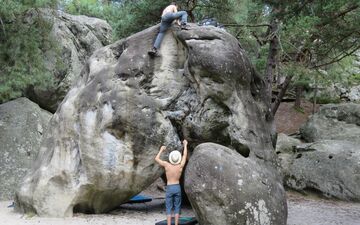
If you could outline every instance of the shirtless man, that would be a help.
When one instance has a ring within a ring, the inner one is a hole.
[[[167,225],[171,225],[171,211],[174,206],[175,221],[175,225],[178,225],[181,205],[181,188],[179,182],[187,157],[187,144],[188,144],[187,140],[184,140],[183,143],[184,148],[183,153],[183,157],[179,151],[172,151],[169,156],[170,163],[160,159],[161,154],[166,148],[165,146],[161,146],[160,150],[155,159],[156,162],[165,168],[166,175],[167,179],[166,196],[166,207],[167,221]]]
[[[174,20],[177,20],[178,25],[180,25],[182,29],[186,29],[187,17],[187,12],[185,11],[177,11],[178,7],[176,3],[177,2],[172,2],[171,4],[164,9],[162,13],[161,20],[160,30],[157,36],[152,49],[148,52],[150,56],[154,56],[157,55],[157,52],[160,47],[162,41],[165,34],[165,33],[171,25]],[[181,20],[181,24],[179,20],[179,18]]]

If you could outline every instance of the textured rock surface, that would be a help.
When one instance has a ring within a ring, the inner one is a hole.
[[[326,105],[321,107],[319,112],[312,116],[301,129],[301,137],[311,143],[302,143],[298,140],[282,134],[278,136],[276,151],[280,160],[285,185],[296,190],[316,192],[328,197],[333,197],[345,200],[349,200],[360,201],[360,175],[359,159],[360,153],[359,149],[360,139],[360,105],[353,103],[337,104],[332,104]]]
[[[335,140],[324,140],[314,143],[297,145],[294,150],[294,154],[284,153],[280,154],[284,175],[284,181],[285,185],[296,190],[312,191],[319,192],[328,197],[333,197],[345,200],[349,200],[360,201],[360,158],[359,143],[349,141]]]
[[[112,29],[106,21],[96,18],[84,16],[75,16],[59,11],[47,9],[28,10],[24,20],[30,27],[36,17],[41,17],[53,25],[50,35],[53,39],[57,48],[49,50],[45,52],[46,59],[45,63],[47,68],[54,77],[54,85],[49,84],[49,88],[30,87],[27,93],[28,97],[33,101],[39,104],[43,108],[55,113],[58,106],[62,101],[73,83],[77,78],[87,59],[98,49],[106,45],[110,44],[111,40]]]
[[[47,127],[51,114],[39,108],[38,105],[25,98],[20,98],[0,105],[0,189],[0,198],[1,200],[14,198],[15,191],[18,187],[22,179],[31,167],[40,147],[42,136]]]
[[[18,207],[26,211],[36,211],[39,215],[62,216],[70,216],[74,211],[105,212],[117,206],[145,188],[159,177],[163,171],[153,160],[161,144],[166,144],[169,150],[181,148],[180,140],[186,137],[193,145],[210,141],[222,144],[245,156],[263,163],[264,167],[273,168],[276,160],[272,142],[272,121],[266,123],[267,107],[264,102],[262,80],[256,77],[248,60],[236,39],[224,31],[217,28],[191,25],[189,30],[169,30],[163,41],[159,57],[149,59],[147,52],[151,47],[159,26],[152,27],[98,50],[91,56],[78,81],[68,94],[51,121],[51,127],[42,145],[37,164],[25,179],[17,194]]]
[[[342,104],[331,104],[325,105],[320,108],[319,112],[312,116],[300,129],[301,136],[308,142],[312,142],[320,140],[339,140],[360,141],[360,104],[352,103],[344,103]]]
[[[349,100],[355,102],[360,102],[360,85],[356,86],[354,86],[350,88],[348,95]]]
[[[286,225],[287,208],[285,194],[281,181],[273,171],[269,171],[263,164],[242,156],[236,152],[230,149],[220,145],[211,143],[203,143],[195,148],[194,152],[188,163],[185,173],[185,190],[195,211],[200,224],[217,225],[262,225],[266,224],[271,225]]]

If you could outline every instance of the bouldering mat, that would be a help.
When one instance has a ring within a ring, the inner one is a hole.
[[[152,201],[152,198],[147,196],[141,195],[137,195],[133,197],[127,202],[125,203],[143,203]]]
[[[197,224],[197,221],[195,217],[180,217],[179,220],[179,225],[193,225]],[[161,221],[158,222],[154,224],[156,225],[167,225],[167,221],[165,220]],[[172,218],[171,224],[174,225],[175,223],[174,218]]]

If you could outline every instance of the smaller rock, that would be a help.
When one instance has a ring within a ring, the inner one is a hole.
[[[285,193],[281,182],[277,177],[277,172],[272,170],[250,158],[245,158],[238,153],[230,149],[220,145],[211,143],[204,143],[197,146],[188,163],[185,173],[185,191],[195,211],[200,224],[213,225],[261,225],[265,224],[282,225],[286,225],[287,213],[287,207]]]
[[[340,140],[359,141],[360,133],[360,104],[352,103],[345,103],[341,104],[331,104],[325,105],[320,108],[319,112],[313,115],[300,129],[301,136],[308,142],[313,142],[321,140]]]
[[[0,189],[0,200],[8,200],[13,199],[15,191],[18,187],[22,179],[31,167],[38,153],[44,131],[47,129],[48,123],[52,115],[46,111],[41,109],[38,105],[25,98],[20,98],[0,105]]]
[[[306,191],[308,190],[318,192],[327,197],[333,197],[345,200],[349,200],[360,201],[360,158],[359,143],[342,140],[324,140],[315,143],[305,144],[296,146],[295,151],[292,155],[287,153],[279,155],[284,175],[284,184],[292,189]]]
[[[349,100],[355,102],[360,102],[360,85],[352,87],[351,87],[349,92],[348,95]]]
[[[300,140],[289,136],[283,133],[279,133],[277,137],[276,152],[277,153],[293,153],[296,146],[300,144],[301,144],[301,142]]]

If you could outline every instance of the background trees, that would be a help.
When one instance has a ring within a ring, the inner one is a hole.
[[[275,115],[278,106],[289,87],[294,90],[296,99],[295,106],[300,107],[300,98],[304,89],[315,89],[333,82],[341,82],[346,85],[360,82],[360,76],[357,71],[351,70],[354,54],[360,47],[360,27],[358,23],[360,19],[360,3],[356,0],[299,0],[295,1],[287,0],[179,0],[180,8],[187,11],[191,21],[196,22],[204,18],[215,18],[224,25],[228,31],[238,38],[243,47],[247,52],[257,71],[263,76],[267,83],[268,100],[272,105],[272,111]],[[1,7],[0,12],[0,103],[21,95],[24,88],[30,84],[39,85],[43,82],[50,82],[42,58],[43,42],[47,43],[45,48],[55,48],[47,38],[48,26],[44,26],[45,21],[37,21],[32,27],[20,25],[21,15],[28,9],[34,7],[51,7],[74,14],[81,14],[98,17],[107,20],[114,29],[114,41],[144,29],[159,22],[162,9],[168,4],[169,0],[53,0],[49,1],[41,0],[24,0],[18,1],[0,0]]]

